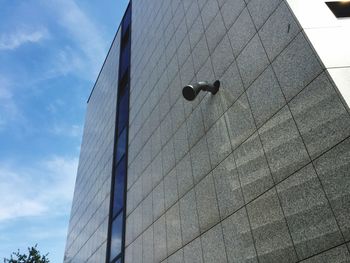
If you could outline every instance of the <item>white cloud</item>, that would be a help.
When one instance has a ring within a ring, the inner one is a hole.
[[[35,43],[39,42],[47,36],[47,30],[45,29],[39,29],[35,30],[29,29],[21,29],[11,34],[4,34],[0,36],[0,50],[13,50],[19,47],[24,44],[29,43]]]
[[[86,60],[84,64],[84,58],[75,50],[71,47],[67,46],[57,52],[56,56],[55,56],[50,69],[47,74],[48,77],[63,76],[69,74],[67,73],[76,72],[83,72],[88,64],[87,65]]]
[[[8,123],[9,122],[18,119],[22,119],[22,116],[18,107],[15,102],[13,95],[13,93],[11,87],[11,83],[5,78],[0,75],[0,131],[4,129]]]
[[[56,61],[53,71],[63,74],[67,74],[68,72],[77,71],[84,77],[93,81],[96,77],[100,69],[107,52],[109,44],[102,34],[97,24],[93,22],[91,18],[80,8],[74,0],[53,0],[45,2],[57,16],[56,21],[64,28],[71,38],[77,48],[65,47],[57,54]]]
[[[0,203],[0,221],[22,217],[49,215],[60,213],[68,213],[73,194],[74,184],[78,162],[78,158],[71,158],[54,156],[28,167],[24,167],[19,165],[15,165],[8,162],[0,164],[0,190],[1,194]]]
[[[53,134],[59,136],[71,137],[80,138],[82,137],[83,129],[82,125],[72,124],[74,125],[60,124],[55,124],[51,127],[50,132]]]
[[[45,193],[44,198],[49,197],[53,199],[57,198],[63,201],[67,201],[70,203],[72,199],[73,195],[75,180],[77,171],[78,163],[78,157],[72,158],[68,158],[56,156],[50,159],[43,162],[44,166],[43,165],[44,170],[49,172],[50,182],[48,183],[53,185],[51,186],[49,193]]]
[[[64,100],[57,98],[59,99],[56,99],[50,102],[46,109],[51,113],[53,114],[57,114],[63,106],[64,108],[66,104]]]

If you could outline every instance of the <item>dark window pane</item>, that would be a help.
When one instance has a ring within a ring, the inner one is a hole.
[[[127,55],[130,51],[127,50],[129,49],[127,48],[124,49],[128,51],[121,53],[121,57],[120,59],[121,61],[119,65],[120,69],[119,69],[120,71],[119,72],[121,75],[128,74],[128,71],[130,64],[129,56]]]
[[[126,71],[126,72],[122,74],[120,71],[120,76],[123,76],[119,79],[119,83],[118,88],[119,89],[118,93],[118,97],[119,97],[126,91],[128,83],[129,83],[129,67],[125,67]],[[124,65],[120,65],[121,68]]]
[[[129,5],[126,12],[125,13],[124,18],[123,16],[122,27],[122,31],[124,35],[125,31],[127,31],[130,24],[131,18],[131,6]]]
[[[121,46],[121,52],[123,53],[125,48],[128,46],[130,46],[129,39],[130,41],[130,32],[129,27],[125,32],[123,36],[122,35]]]
[[[350,2],[344,1],[344,0],[342,1],[336,1],[326,2],[327,5],[336,17],[339,18],[350,17]]]
[[[121,253],[122,241],[123,213],[121,213],[112,223],[111,243],[111,254],[110,258],[113,259],[114,259]]]
[[[123,208],[124,204],[124,190],[126,171],[126,161],[125,156],[119,163],[116,169],[115,170],[114,194],[113,207],[113,216],[114,216]]]
[[[127,42],[121,54],[121,64],[120,64],[122,68],[121,69],[121,74],[124,74],[127,68],[129,67],[130,63],[130,44],[128,43]]]
[[[126,142],[127,138],[126,136],[127,132],[125,127],[119,136],[117,140],[117,164],[124,155],[126,151]]]
[[[119,94],[121,95],[120,98],[118,110],[118,134],[127,126],[128,122],[129,104],[128,106],[129,95],[128,97],[129,93],[126,91],[124,91],[123,94]],[[128,86],[125,88],[128,89]]]

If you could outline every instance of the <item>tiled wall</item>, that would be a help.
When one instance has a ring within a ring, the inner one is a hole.
[[[64,262],[105,262],[109,212],[112,165],[116,110],[117,87],[119,62],[120,42],[120,34],[118,32],[109,52],[108,56],[93,90],[87,106],[87,110],[82,144],[73,202],[66,247]]]
[[[344,104],[285,1],[277,0],[133,0],[130,116],[126,243],[126,263],[171,262],[261,262],[327,262],[331,263],[350,262],[349,246],[350,234],[350,118],[348,109]],[[185,101],[181,94],[182,86],[195,81],[213,81],[218,79],[222,82],[221,90],[214,96],[203,92],[192,102]]]

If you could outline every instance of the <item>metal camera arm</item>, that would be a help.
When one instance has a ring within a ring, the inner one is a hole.
[[[185,99],[190,101],[194,100],[201,90],[205,91],[210,92],[214,95],[218,92],[220,86],[220,82],[221,81],[217,80],[212,84],[210,84],[206,81],[200,82],[193,84],[185,86],[182,91],[183,95]]]

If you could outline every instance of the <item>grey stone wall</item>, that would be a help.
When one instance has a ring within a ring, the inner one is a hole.
[[[117,86],[118,76],[120,41],[120,34],[118,33],[112,45],[107,58],[95,85],[88,103],[84,130],[74,195],[68,234],[65,253],[65,258],[64,262],[105,262],[106,256],[106,247],[108,227],[110,197],[112,165],[116,110]]]
[[[126,237],[126,263],[173,262],[268,262],[350,262],[349,248],[350,234],[350,119],[349,112],[308,41],[286,2],[281,0],[133,0],[130,118]],[[182,87],[190,82],[219,79],[223,85],[217,95],[201,93],[192,104],[181,97]]]

